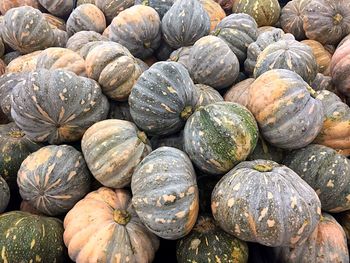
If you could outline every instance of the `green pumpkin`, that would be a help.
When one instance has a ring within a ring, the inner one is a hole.
[[[61,221],[55,218],[34,215],[26,212],[16,211],[13,211],[0,215],[0,233],[1,255],[1,262],[7,263],[18,262],[58,262],[56,263],[65,262],[65,247],[63,241],[63,226]]]
[[[207,262],[244,263],[248,262],[248,247],[246,243],[230,235],[217,226],[214,220],[209,216],[204,215],[199,217],[196,224],[190,234],[177,242],[177,250],[176,248],[177,262],[179,263],[198,262],[202,263]]]
[[[10,199],[10,190],[5,180],[0,176],[0,213],[2,213],[6,209]]]

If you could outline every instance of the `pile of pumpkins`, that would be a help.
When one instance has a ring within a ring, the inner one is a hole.
[[[350,224],[350,44],[350,0],[147,0],[0,0],[0,164],[0,263],[33,262],[123,263],[172,262],[187,263],[222,262],[282,262],[308,263],[349,262]],[[166,250],[167,239],[177,246],[172,250]]]

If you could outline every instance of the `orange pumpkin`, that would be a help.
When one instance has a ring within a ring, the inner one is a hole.
[[[40,4],[39,4],[37,0],[0,0],[0,10],[3,15],[10,9],[21,6],[26,6],[24,5],[35,7],[33,8],[39,9]]]
[[[234,85],[228,90],[224,96],[224,100],[226,101],[233,102],[240,104],[246,107],[247,107],[248,103],[248,94],[249,88],[255,80],[254,78],[249,78],[247,79],[242,81]]]
[[[37,51],[21,56],[20,56],[11,61],[7,66],[6,71],[7,73],[26,72],[30,72],[35,70],[36,68],[38,57],[41,53],[43,51],[39,50],[41,51]]]
[[[213,0],[200,0],[201,3],[203,7],[208,14],[210,19],[210,31],[214,30],[216,26],[222,19],[226,17],[225,11],[221,8],[220,4],[217,3]]]
[[[317,41],[313,40],[304,40],[300,42],[303,43],[307,45],[311,48],[314,55],[316,59],[317,65],[318,63],[319,72],[324,74],[325,75],[330,75],[330,65],[332,57],[331,53],[325,49],[325,48],[322,44]]]

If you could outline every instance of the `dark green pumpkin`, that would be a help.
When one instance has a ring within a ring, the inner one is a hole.
[[[224,174],[234,167],[239,162],[245,160],[250,153],[254,150],[258,139],[258,128],[255,120],[252,114],[244,107],[238,104],[229,102],[217,102],[206,106],[197,110],[187,121],[184,131],[184,149],[197,167],[204,172],[212,174]]]
[[[152,149],[155,149],[159,148],[163,146],[173,147],[183,151],[184,142],[183,137],[183,130],[182,130],[179,132],[171,135],[165,136],[153,136],[150,141],[152,146]]]
[[[69,15],[73,10],[75,3],[75,1],[73,0],[38,0],[39,3],[47,10],[52,14],[61,17],[65,17]]]
[[[126,120],[132,122],[133,122],[130,112],[130,107],[128,103],[129,102],[122,102],[110,101],[110,109],[108,115],[108,119],[115,119]]]
[[[244,263],[248,262],[248,245],[244,242],[230,235],[217,226],[212,217],[204,215],[199,217],[192,231],[185,237],[177,242],[176,254],[178,263],[199,262],[215,262],[238,263]]]
[[[128,8],[129,8],[134,5],[134,0],[95,0],[95,4],[104,14],[108,23],[110,23],[113,19],[115,17],[121,12]]]
[[[284,151],[269,144],[261,137],[260,137],[254,150],[248,157],[247,160],[251,161],[256,160],[262,159],[265,160],[271,160],[277,162],[275,163],[280,163],[283,161],[284,155]]]
[[[196,104],[196,108],[217,102],[220,102],[224,100],[223,98],[218,91],[209,86],[201,84],[196,84],[195,87],[197,91],[198,97],[197,103]]]
[[[187,47],[182,47],[174,51],[170,54],[169,60],[172,61],[177,62],[181,64],[187,69],[189,68],[188,63],[189,56],[191,52],[191,47],[193,46],[189,46]]]
[[[176,0],[135,0],[135,5],[138,4],[149,6],[156,10],[160,17],[161,18],[165,15],[167,11],[171,8],[175,1]]]
[[[1,262],[10,262],[54,262],[61,263],[65,262],[65,247],[63,241],[63,226],[61,221],[55,218],[35,215],[26,212],[16,211],[12,211],[7,213],[0,215],[0,233],[1,255]]]
[[[96,32],[92,31],[79,31],[69,38],[66,45],[67,48],[72,50],[80,54],[80,50],[81,50],[83,46],[90,42],[99,41],[108,41],[108,38],[107,38]]]
[[[0,214],[6,210],[4,209],[6,209],[10,199],[10,190],[8,185],[6,181],[0,176]]]

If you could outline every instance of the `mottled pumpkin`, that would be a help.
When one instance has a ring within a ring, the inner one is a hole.
[[[322,73],[326,75],[330,75],[330,66],[332,55],[330,52],[328,52],[322,44],[314,40],[305,40],[300,42],[307,45],[311,48],[314,55],[316,59],[316,61],[318,65],[318,72]]]
[[[77,7],[83,4],[95,4],[96,0],[77,0],[76,3],[76,7]]]
[[[290,33],[294,35],[295,39],[300,40],[302,40],[306,38],[305,33],[303,26],[303,12],[307,5],[310,1],[306,0],[292,0],[294,1],[289,1],[282,9],[280,19],[281,27],[286,33]]]
[[[187,46],[189,47],[182,47],[174,51],[170,54],[169,60],[172,61],[177,62],[181,64],[187,69],[189,68],[188,64],[189,56],[190,55],[192,46]]]
[[[185,124],[187,119],[194,111],[197,100],[197,94],[193,83],[186,69],[180,64],[176,62],[158,62],[153,65],[141,75],[132,89],[129,98],[130,112],[135,124],[148,133],[152,135],[165,135],[178,132]]]
[[[162,20],[162,18],[165,14],[171,7],[174,4],[175,0],[135,0],[135,5],[140,4],[152,7],[155,11],[156,10],[160,17]]]
[[[78,263],[93,262],[110,263],[127,262],[136,262],[145,263],[152,262],[159,245],[159,239],[154,235],[142,224],[133,207],[131,201],[131,196],[128,191],[121,189],[114,190],[103,187],[95,191],[90,193],[83,199],[76,204],[67,214],[64,220],[64,242],[68,249],[69,256],[73,261]]]
[[[113,19],[115,17],[121,12],[128,8],[129,8],[133,5],[135,1],[133,0],[95,0],[95,4],[104,14],[108,23],[110,23]]]
[[[50,24],[51,28],[55,29],[59,29],[63,31],[67,30],[66,29],[66,24],[65,20],[64,20],[53,15],[47,13],[43,13],[43,15],[46,21]]]
[[[74,9],[70,15],[67,21],[67,33],[71,36],[80,31],[94,31],[100,33],[102,33],[106,27],[106,21],[105,17],[103,13],[99,8],[92,4],[83,4]]]
[[[233,84],[237,77],[239,72],[239,62],[236,56],[225,42],[225,41],[220,38],[213,36],[206,36],[197,41],[192,47],[188,61],[188,65],[191,76],[195,83],[208,85],[216,89],[223,89]]]
[[[152,149],[155,149],[159,148],[163,146],[173,147],[178,149],[182,151],[184,151],[183,148],[184,144],[183,131],[182,129],[180,132],[171,135],[165,136],[153,136],[150,141],[152,146]]]
[[[195,85],[197,92],[197,97],[198,99],[196,104],[196,108],[200,108],[199,107],[208,105],[216,102],[220,102],[224,100],[223,99],[219,92],[211,87],[206,85],[201,84],[197,84]]]
[[[4,55],[6,51],[5,49],[4,40],[3,42],[2,38],[0,38],[0,57],[2,58]]]
[[[210,31],[214,30],[217,25],[220,21],[226,17],[226,15],[224,11],[218,3],[217,3],[213,0],[199,0],[203,7],[207,13],[209,17],[210,21]]]
[[[39,56],[43,51],[39,50],[41,51],[35,51],[31,53],[24,55],[18,57],[14,59],[7,65],[6,72],[9,73],[28,72],[34,71],[36,69],[37,61]]]
[[[130,112],[130,107],[127,101],[126,102],[122,102],[110,101],[110,108],[108,116],[108,119],[117,119],[124,120],[128,121],[133,122]]]
[[[263,136],[270,144],[283,149],[296,149],[304,147],[313,141],[321,130],[323,122],[323,109],[321,101],[314,99],[309,92],[311,89],[305,81],[297,74],[292,71],[281,69],[267,71],[253,82],[249,89],[248,100],[248,108],[253,114],[259,125],[260,131]]]
[[[92,31],[81,31],[76,33],[68,39],[66,47],[80,54],[80,51],[84,45],[85,46],[88,43],[96,41],[108,41],[108,38],[107,38],[96,32]]]
[[[162,19],[161,27],[163,35],[164,40],[167,44],[175,49],[185,46],[189,46],[194,44],[197,40],[204,36],[209,34],[210,30],[210,19],[208,14],[205,10],[201,3],[197,0],[177,0],[172,6],[164,16]]]
[[[282,163],[284,156],[284,151],[269,144],[261,137],[260,137],[254,150],[247,158],[247,160],[251,161],[256,160],[269,160],[273,161],[277,163]]]
[[[134,208],[141,220],[152,232],[161,237],[167,239],[178,239],[186,235],[190,232],[196,221],[198,212],[198,189],[196,181],[196,176],[191,162],[187,155],[178,149],[169,147],[160,147],[145,157],[136,169],[132,177],[131,187],[133,195],[132,202]]]
[[[80,56],[82,56],[86,61],[87,56],[91,50],[100,45],[111,44],[116,44],[120,46],[121,46],[120,44],[112,42],[113,41],[92,41],[87,43],[83,46],[82,47],[79,52]],[[131,53],[124,47],[122,47],[123,51],[124,49],[126,53]]]
[[[346,40],[341,46],[337,48],[333,56],[332,55],[331,66],[331,72],[332,80],[336,87],[338,91],[345,95],[345,96],[350,97],[350,65],[348,61],[349,61],[350,57],[350,40]]]
[[[350,39],[350,34],[349,34],[343,38],[340,42],[336,48],[334,45],[325,45],[325,47],[331,47],[335,48],[333,49],[338,48],[342,45],[349,39]],[[333,52],[334,54],[335,49]]]
[[[36,141],[47,141],[54,144],[79,140],[82,136],[86,129],[96,122],[104,119],[107,117],[109,106],[107,99],[102,93],[98,84],[94,81],[90,79],[78,76],[71,72],[62,70],[51,70],[41,69],[26,75],[25,82],[22,82],[13,89],[11,100],[11,115],[16,123],[26,134],[30,138]]]
[[[38,0],[41,5],[52,14],[60,17],[64,17],[69,15],[73,10],[75,3],[75,1],[73,0]]]
[[[244,263],[248,262],[248,245],[244,242],[230,235],[217,226],[214,220],[209,216],[203,215],[198,218],[196,224],[190,234],[177,242],[176,254],[178,263],[199,262],[215,262],[238,263]]]
[[[10,199],[10,190],[8,185],[6,181],[0,176],[0,214],[6,210],[4,209],[6,209]],[[0,224],[1,226],[1,222]]]
[[[229,102],[217,102],[206,106],[197,110],[189,119],[186,124],[184,131],[184,148],[193,162],[201,171],[212,174],[224,174],[234,167],[239,162],[245,160],[250,153],[254,150],[258,139],[258,127],[252,114],[244,107],[238,104]]]
[[[294,172],[286,166],[280,165],[272,161],[262,160],[246,162],[240,163],[220,180],[214,189],[212,196],[212,211],[214,218],[222,229],[244,241],[254,242],[273,247],[280,246],[285,246],[294,247],[305,241],[312,233],[317,226],[321,216],[321,204],[315,191]],[[283,206],[283,214],[281,209]]]
[[[247,107],[248,103],[248,94],[249,88],[255,80],[254,78],[248,78],[248,79],[241,81],[234,85],[225,93],[224,98],[225,101],[237,103],[243,106]]]
[[[59,29],[53,29],[54,37],[55,38],[54,45],[52,46],[65,48],[66,46],[67,40],[68,42],[69,37],[67,32]]]
[[[3,15],[6,14],[7,11],[13,8],[23,6],[29,6],[39,9],[40,3],[39,5],[38,0],[0,0],[0,10]]]
[[[2,262],[54,262],[61,263],[65,262],[65,248],[63,240],[63,226],[61,221],[55,218],[35,215],[29,213],[18,211],[13,211],[0,215],[0,242],[2,245],[2,252],[1,256]]]

